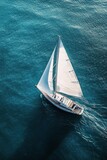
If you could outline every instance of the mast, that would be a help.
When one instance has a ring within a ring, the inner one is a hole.
[[[58,41],[55,51],[54,58],[53,74],[53,87],[54,93],[56,93],[57,81],[57,75],[58,63],[59,53],[60,39],[60,35]]]

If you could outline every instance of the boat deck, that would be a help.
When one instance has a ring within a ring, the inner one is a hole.
[[[54,98],[55,99],[63,104],[65,104],[67,107],[72,108],[73,108],[74,102],[66,97],[59,94],[57,94],[53,96]]]
[[[77,104],[73,102],[73,101],[66,97],[57,93],[53,95],[54,94],[48,95],[44,93],[44,96],[53,104],[57,107],[65,111],[76,114],[81,115],[83,112],[83,108],[81,107]]]

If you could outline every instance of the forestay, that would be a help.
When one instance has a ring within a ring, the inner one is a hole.
[[[82,91],[78,80],[75,73],[72,65],[71,64],[65,49],[61,40],[59,38],[59,50],[58,57],[57,70],[56,85],[56,91],[62,93],[73,96],[80,97],[82,96]]]

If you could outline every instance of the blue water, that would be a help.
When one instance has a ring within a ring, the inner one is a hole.
[[[71,0],[60,0],[59,2],[56,0],[27,0],[1,0],[0,3],[0,160],[107,160],[107,0],[79,0],[75,1]],[[40,99],[40,92],[35,88],[35,84],[37,84],[46,65],[54,47],[57,41],[57,35],[61,35],[63,42],[75,69],[83,91],[85,100],[83,103],[85,110],[81,117],[75,116],[64,112],[54,107],[44,100]]]

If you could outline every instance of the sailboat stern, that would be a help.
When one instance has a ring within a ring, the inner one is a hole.
[[[83,113],[84,109],[84,108],[77,104],[74,104],[73,106],[73,110],[72,110],[74,114],[82,115],[81,114]]]

